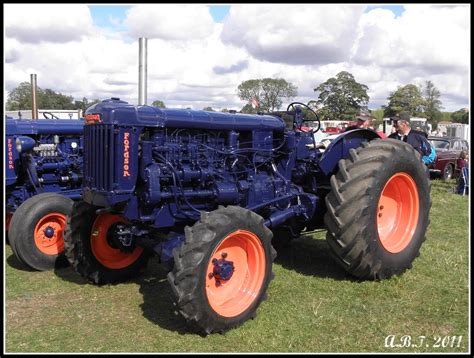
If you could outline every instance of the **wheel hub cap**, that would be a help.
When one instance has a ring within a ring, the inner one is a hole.
[[[115,224],[125,223],[125,219],[122,216],[109,213],[101,213],[95,220],[91,232],[91,248],[94,256],[100,264],[110,269],[123,269],[131,265],[139,259],[143,251],[143,247],[135,247],[132,251],[128,252],[119,249],[117,245],[111,243],[109,230],[114,232],[117,225]]]
[[[48,226],[44,231],[44,235],[48,238],[52,238],[54,235],[54,229],[52,227]]]
[[[221,255],[221,259],[214,258],[212,261],[213,266],[213,272],[209,273],[209,278],[214,278],[216,281],[216,285],[219,286],[223,283],[221,282],[230,280],[234,272],[235,268],[233,262],[225,260],[227,253],[223,252]]]

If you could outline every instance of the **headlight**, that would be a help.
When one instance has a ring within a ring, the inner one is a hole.
[[[21,152],[22,147],[21,142],[19,138],[16,138],[15,142],[16,146],[16,149],[18,153],[22,153]]]
[[[33,139],[29,137],[25,136],[21,136],[16,138],[15,142],[16,148],[19,153],[26,152],[33,149],[36,145],[36,141]]]

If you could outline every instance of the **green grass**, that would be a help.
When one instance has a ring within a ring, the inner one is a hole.
[[[470,347],[468,326],[469,302],[469,248],[468,229],[469,225],[468,198],[447,192],[455,183],[434,181],[432,188],[431,224],[419,258],[414,261],[413,268],[401,276],[379,282],[360,282],[352,279],[330,258],[323,231],[301,237],[293,243],[289,250],[280,254],[273,267],[276,276],[268,288],[268,299],[259,307],[257,317],[224,334],[214,334],[204,337],[189,331],[183,319],[173,314],[170,289],[163,268],[152,259],[145,275],[127,283],[98,287],[88,284],[70,268],[59,269],[54,272],[30,272],[19,263],[13,255],[10,247],[6,246],[6,324],[6,352],[391,352],[468,352]],[[395,335],[397,344],[404,335],[410,336],[413,343],[418,344],[423,336],[427,338],[420,347],[392,348],[384,346],[388,335]],[[436,336],[443,337],[463,336],[459,347],[433,347]]]

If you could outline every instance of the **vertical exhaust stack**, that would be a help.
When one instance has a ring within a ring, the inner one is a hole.
[[[36,91],[37,93],[37,81],[36,74],[31,74],[30,76],[31,80],[31,84],[32,102],[32,119],[38,119],[38,113]]]
[[[147,105],[147,38],[139,38],[139,96],[138,105]]]

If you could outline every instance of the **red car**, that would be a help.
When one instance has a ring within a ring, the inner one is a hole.
[[[448,180],[453,178],[458,177],[464,164],[464,160],[460,158],[462,150],[468,153],[469,149],[469,145],[467,141],[461,138],[439,137],[429,137],[428,139],[431,145],[435,147],[436,153],[436,158],[435,162],[428,166],[430,173],[433,177],[440,177],[444,180]]]

